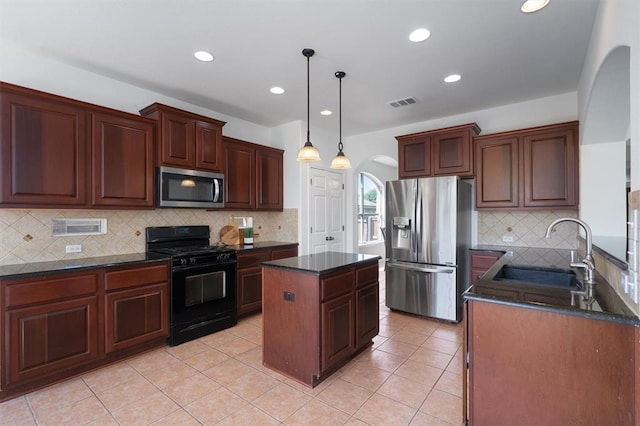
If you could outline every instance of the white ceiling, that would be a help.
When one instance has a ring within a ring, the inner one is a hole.
[[[343,136],[357,134],[576,90],[599,0],[552,0],[547,8],[531,15],[520,12],[520,0],[0,0],[0,35],[2,42],[219,112],[270,127],[296,120],[306,121],[306,59],[301,53],[303,47],[316,49],[311,61],[311,126],[338,131],[338,81],[333,72],[343,69]],[[427,27],[433,35],[426,42],[409,43],[408,34],[417,27]],[[413,95],[418,104],[394,109],[385,102]],[[196,61],[192,55],[197,50],[209,50],[217,59],[209,64]],[[450,73],[462,74],[462,81],[447,85],[441,80]],[[287,93],[277,96],[269,93],[270,86],[282,86]],[[318,115],[323,108],[335,111],[332,117]]]

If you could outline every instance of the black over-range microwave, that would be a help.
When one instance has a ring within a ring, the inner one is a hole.
[[[156,201],[157,207],[179,207],[202,208],[220,208],[224,207],[223,187],[224,179],[223,174],[193,170],[167,167],[158,167],[156,172],[157,176]]]

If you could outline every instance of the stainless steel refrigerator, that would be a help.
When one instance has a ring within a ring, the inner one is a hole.
[[[386,183],[385,233],[386,259],[386,304],[389,308],[458,323],[462,318],[462,304],[461,295],[468,286],[469,265],[468,252],[471,242],[472,183],[457,177],[437,177],[392,181]]]

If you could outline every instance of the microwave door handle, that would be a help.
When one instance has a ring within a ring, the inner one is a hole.
[[[214,196],[213,198],[214,202],[218,202],[219,201],[220,191],[219,185],[219,181],[218,179],[214,179]]]

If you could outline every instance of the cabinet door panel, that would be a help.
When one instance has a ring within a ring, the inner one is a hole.
[[[577,160],[576,133],[571,129],[528,136],[523,137],[524,177],[524,207],[564,206],[573,207],[577,206]]]
[[[370,342],[379,332],[379,286],[377,280],[375,283],[356,291],[356,315],[357,341],[356,348],[360,348]]]
[[[161,116],[161,162],[166,165],[182,167],[193,167],[194,161],[195,148],[193,143],[194,137],[194,122],[190,119],[177,114],[167,112],[163,112]]]
[[[257,202],[256,207],[260,210],[268,210],[283,211],[283,156],[282,152],[273,152],[260,149],[256,149],[257,176]]]
[[[121,117],[95,113],[92,117],[93,178],[93,204],[100,206],[112,206],[153,207],[153,147],[154,125],[148,122],[143,122]]]
[[[98,344],[98,298],[93,296],[85,298],[10,311],[7,315],[8,319],[9,344],[6,348],[7,354],[9,374],[7,379],[9,383],[40,377],[44,375],[61,371],[67,368],[74,367],[97,358],[99,353]]]
[[[255,208],[255,150],[248,145],[225,140],[224,147],[224,153],[225,165],[224,169],[225,177],[224,183],[225,187],[225,208],[251,209]]]
[[[433,158],[433,175],[457,175],[464,176],[473,175],[470,131],[466,130],[457,132],[450,132],[443,134],[437,134],[432,136],[431,146]]]
[[[355,351],[354,296],[353,292],[329,301],[322,303],[322,357],[321,370],[325,371],[334,365],[347,357]]]
[[[221,171],[223,163],[222,158],[222,130],[221,126],[206,122],[200,121],[195,121],[195,130],[196,168],[213,171]]]
[[[517,137],[511,137],[500,139],[487,139],[476,142],[476,184],[475,188],[476,196],[476,208],[504,207],[519,207],[518,166],[518,147],[519,141]]]
[[[238,286],[238,314],[243,314],[260,310],[262,306],[262,276],[260,268],[248,268],[250,269],[239,270],[237,275],[238,279],[237,288]]]
[[[3,91],[0,104],[1,116],[1,151],[2,181],[0,195],[0,203],[20,205],[42,205],[81,206],[86,204],[86,176],[87,158],[85,126],[87,116],[82,108],[55,100],[54,96],[20,95]]]
[[[399,178],[420,177],[431,176],[431,146],[429,137],[422,137],[418,138],[413,138],[399,141],[398,145],[399,149]]]
[[[160,284],[110,293],[106,295],[107,313],[106,353],[122,349],[155,339],[168,336],[168,318],[169,308],[167,283]]]

